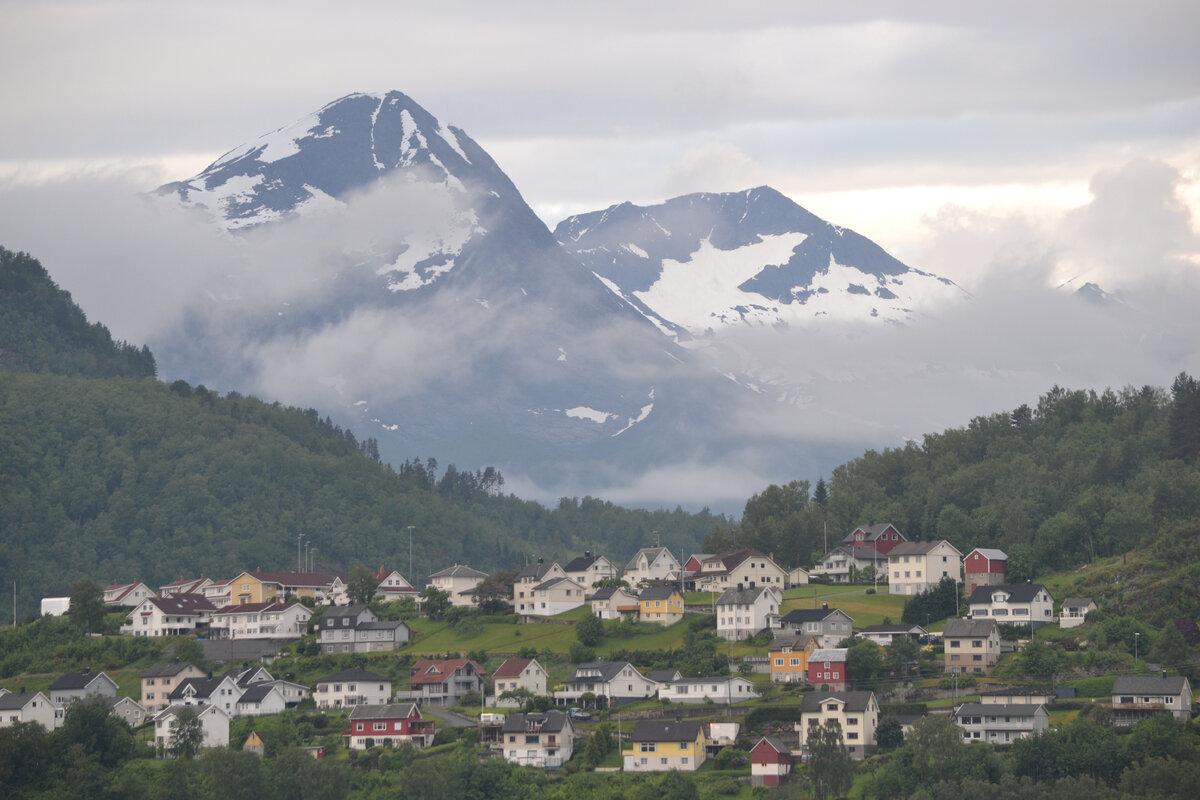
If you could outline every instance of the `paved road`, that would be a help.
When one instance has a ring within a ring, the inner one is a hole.
[[[449,727],[475,727],[479,724],[477,720],[447,709],[431,706],[421,706],[422,713],[428,713],[438,717]]]

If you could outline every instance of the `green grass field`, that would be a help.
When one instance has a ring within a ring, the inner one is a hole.
[[[885,618],[890,618],[892,622],[899,623],[905,600],[904,596],[886,594],[886,585],[881,592],[867,595],[868,586],[852,586],[812,584],[787,590],[782,607],[783,613],[796,609],[807,609],[820,608],[823,604],[842,610],[852,618],[856,628],[883,623]]]

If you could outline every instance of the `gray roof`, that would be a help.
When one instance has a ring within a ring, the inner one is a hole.
[[[643,548],[638,551],[626,566],[625,570],[633,570],[637,569],[637,562],[640,555],[645,554],[649,564],[653,564],[664,552],[671,557],[670,551],[666,548],[662,547],[652,547],[650,548]]]
[[[487,578],[488,574],[461,564],[455,564],[455,565],[432,574],[428,577],[434,578],[443,577],[459,577],[482,578]]]
[[[408,703],[400,704],[368,705],[355,705],[350,714],[350,720],[375,719],[405,719],[415,715],[419,717],[420,712],[416,704]]]
[[[1049,591],[1042,584],[1016,584],[1014,585],[1002,585],[980,586],[975,589],[967,600],[968,605],[983,604],[991,604],[993,595],[997,592],[1004,592],[1010,595],[1009,602],[1022,603],[1032,602],[1038,593],[1044,591],[1049,596]]]
[[[1123,694],[1162,695],[1180,695],[1186,686],[1190,689],[1187,679],[1181,676],[1165,677],[1120,676],[1115,679],[1112,690],[1113,695]]]
[[[362,623],[357,626],[355,630],[396,630],[409,627],[402,621],[392,621],[380,620],[376,621]]]
[[[540,560],[527,565],[518,573],[517,578],[533,578],[540,581],[554,566],[560,566],[555,562],[546,563]]]
[[[1081,609],[1090,604],[1095,605],[1095,601],[1089,597],[1083,597],[1081,598],[1068,598],[1063,600],[1062,607],[1065,608],[1077,608]]]
[[[970,716],[1006,716],[1029,717],[1034,716],[1039,709],[1046,711],[1043,704],[999,704],[965,703],[955,711],[955,717]]]
[[[532,713],[530,714],[511,714],[506,716],[502,731],[506,733],[522,733],[526,732],[553,733],[562,733],[569,723],[567,715],[563,713]],[[527,729],[527,724],[531,726],[533,730]]]
[[[316,683],[325,683],[355,681],[382,682],[392,683],[392,679],[377,674],[366,670],[355,668],[340,671],[320,679]]]
[[[23,692],[19,693],[8,693],[0,696],[0,710],[17,710],[21,709],[37,696],[41,692]]]
[[[895,624],[879,624],[863,627],[860,632],[867,633],[897,633],[901,634],[912,633],[917,633],[922,634],[926,633],[925,629],[921,626],[917,625]]]
[[[567,680],[572,681],[586,680],[589,678],[579,678],[580,672],[584,670],[598,670],[600,673],[600,679],[604,682],[608,682],[614,679],[627,667],[633,668],[629,662],[625,661],[615,661],[613,662],[590,662],[579,664],[571,675]]]
[[[161,663],[155,664],[143,671],[140,677],[145,678],[170,677],[178,674],[189,667],[198,668],[188,662],[175,662],[173,663]]]
[[[783,616],[782,620],[787,623],[792,624],[823,621],[830,616],[835,614],[840,613],[848,617],[849,615],[835,608],[824,608],[822,609],[794,609]]]
[[[50,691],[71,690],[79,690],[84,689],[98,679],[102,677],[117,685],[114,681],[102,672],[86,670],[79,670],[66,673],[58,679],[49,687]]]
[[[637,595],[640,600],[668,599],[671,595],[679,593],[679,589],[674,586],[653,585],[655,586],[648,586]]]
[[[274,687],[273,684],[262,683],[252,685],[244,691],[237,703],[261,703]]]
[[[630,740],[634,742],[655,742],[668,741],[681,742],[694,741],[703,734],[703,723],[696,721],[639,720],[636,724]]]
[[[716,601],[716,605],[741,604],[752,604],[765,592],[771,591],[768,586],[756,586],[752,588],[730,588],[725,590]]]
[[[943,634],[943,639],[948,638],[976,637],[985,638],[991,635],[996,629],[996,622],[992,619],[959,619],[955,618],[947,621]]]
[[[845,703],[845,710],[851,712],[861,712],[866,711],[874,695],[872,691],[844,691],[840,692],[815,692],[805,693],[802,699],[801,712],[815,713],[821,711],[821,704],[830,700],[838,700]]]
[[[990,560],[1007,560],[1008,556],[1002,550],[991,548],[975,548],[972,552],[976,552]]]
[[[661,669],[652,671],[649,677],[649,679],[658,683],[669,683],[680,679],[681,677],[679,670],[671,668],[672,669]]]
[[[595,555],[583,555],[575,558],[563,567],[565,571],[569,573],[576,572],[581,572],[587,570],[597,561],[602,557]]]

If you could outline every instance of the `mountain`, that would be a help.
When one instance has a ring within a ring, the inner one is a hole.
[[[381,453],[393,463],[419,453],[474,466],[493,464],[547,483],[575,475],[580,485],[602,485],[678,458],[717,458],[745,440],[721,422],[744,391],[658,333],[642,314],[563,249],[491,157],[460,128],[446,126],[400,92],[349,95],[304,118],[227,153],[195,177],[159,188],[160,197],[196,209],[229,233],[230,272],[196,301],[176,331],[152,343],[166,375],[327,409],[361,436],[378,437]]]
[[[964,292],[947,279],[906,266],[870,240],[850,230],[827,223],[768,186],[735,193],[685,195],[651,207],[625,203],[563,220],[555,227],[554,237],[619,295],[671,336],[685,340],[739,326],[803,325],[828,320],[855,322],[874,320],[908,322],[921,308],[938,307],[965,297]]]

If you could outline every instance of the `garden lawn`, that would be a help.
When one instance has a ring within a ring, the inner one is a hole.
[[[855,629],[871,625],[882,624],[886,617],[899,624],[906,596],[887,594],[885,586],[883,592],[867,595],[867,586],[831,586],[811,585],[800,589],[805,593],[801,596],[788,599],[789,594],[798,590],[790,590],[786,593],[782,608],[783,613],[796,609],[820,608],[826,602],[830,608],[840,609],[853,619]],[[814,588],[819,591],[813,593]]]

